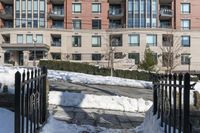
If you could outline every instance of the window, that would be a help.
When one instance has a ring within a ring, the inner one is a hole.
[[[92,36],[92,47],[101,47],[101,36]]]
[[[96,20],[92,20],[92,29],[101,29],[101,20],[95,19]]]
[[[26,43],[30,43],[28,44],[33,43],[33,35],[32,34],[28,34],[27,36],[26,34]]]
[[[181,28],[184,30],[189,30],[190,28],[190,20],[188,19],[182,19],[181,22]]]
[[[72,60],[81,60],[81,54],[72,54]]]
[[[53,61],[54,60],[60,60],[61,58],[61,53],[51,53]]]
[[[81,36],[72,36],[72,43],[73,47],[81,47]]]
[[[75,13],[81,13],[81,4],[79,3],[72,3],[72,12]]]
[[[157,46],[157,35],[147,35],[147,41],[146,39],[147,46]]]
[[[157,65],[158,61],[158,57],[157,53],[153,53],[152,52],[154,61]]]
[[[190,36],[186,35],[188,36],[182,36],[181,39],[181,43],[183,47],[190,47]]]
[[[114,54],[114,59],[123,59],[125,55],[124,56],[122,52],[117,52],[115,53]]]
[[[43,51],[36,51],[36,60],[38,60],[43,59],[44,55]],[[29,60],[33,60],[34,58],[34,51],[30,51],[29,58]]]
[[[17,43],[23,43],[23,35],[22,34],[18,34],[17,37]]]
[[[184,65],[191,63],[190,62],[190,54],[188,53],[185,53],[181,54],[181,64]]]
[[[52,39],[51,42],[51,46],[58,47],[62,46],[61,45],[61,35],[54,35],[56,36],[52,35],[51,38]]]
[[[101,13],[101,4],[99,3],[92,3],[92,13]]]
[[[139,35],[129,35],[129,42],[128,42],[130,46],[139,46],[140,44],[140,42]]]
[[[81,29],[81,20],[72,20],[73,24],[73,29]]]
[[[138,53],[128,53],[128,59],[134,59],[135,60],[135,64],[139,64],[140,60],[140,54]]]
[[[43,42],[43,35],[41,34],[37,34],[36,37],[37,43],[42,44]]]
[[[101,54],[92,54],[92,60],[95,61],[101,60]]]
[[[110,38],[110,46],[117,47],[121,47],[122,45],[122,41],[123,43],[122,39],[122,35],[111,35]]]
[[[163,34],[162,37],[162,45],[165,46],[170,47],[168,46],[173,46],[173,35],[171,34]]]
[[[190,3],[182,3],[181,6],[181,13],[185,14],[189,14],[190,12]]]

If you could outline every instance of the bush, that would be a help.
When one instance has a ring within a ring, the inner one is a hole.
[[[39,66],[45,66],[49,69],[56,70],[60,70],[76,72],[84,73],[88,74],[99,75],[106,76],[110,76],[110,69],[106,68],[100,68],[96,66],[91,65],[84,63],[76,63],[67,61],[63,61],[45,60],[41,60],[39,64]],[[114,76],[119,77],[131,79],[144,80],[150,81],[153,79],[149,77],[152,75],[151,74],[147,72],[140,72],[136,70],[131,70],[133,71],[127,70],[114,70]]]

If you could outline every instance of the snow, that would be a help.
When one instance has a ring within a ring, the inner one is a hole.
[[[104,76],[96,75],[92,75],[80,73],[72,72],[62,71],[48,70],[48,78],[52,80],[60,80],[69,81],[74,83],[91,84],[103,84],[108,85],[125,86],[141,88],[152,88],[152,82],[138,80],[128,79],[116,77]]]
[[[88,125],[83,125],[79,126],[75,124],[68,124],[62,121],[59,121],[55,119],[51,116],[50,115],[48,122],[43,128],[41,132],[42,133],[134,133],[134,129],[108,129],[101,127],[95,127]]]
[[[163,133],[164,131],[162,127],[160,126],[161,122],[160,119],[157,119],[157,115],[153,115],[153,109],[152,107],[149,109],[150,110],[146,112],[144,121],[140,126],[136,127],[136,133]]]
[[[197,82],[194,87],[194,90],[198,91],[200,94],[200,82]]]
[[[74,83],[89,84],[102,84],[106,85],[125,86],[141,88],[145,88],[144,87],[148,88],[152,88],[152,83],[150,82],[145,81],[128,79],[115,77],[105,76],[96,75],[92,75],[80,73],[63,71],[53,70],[48,70],[48,79],[53,80],[60,80],[69,81]],[[18,70],[21,74],[23,71],[27,71],[27,68],[13,67],[6,67],[0,66],[0,77],[4,77],[5,78],[0,78],[0,83],[2,83],[2,86],[7,85],[8,87],[8,92],[13,94],[14,92],[14,82],[15,74]],[[4,89],[0,89],[0,94],[3,90]]]
[[[74,93],[68,92],[50,91],[49,96],[49,103],[54,105],[67,106],[73,107],[88,108],[98,108],[102,109],[115,110],[133,112],[144,112],[148,110],[152,105],[152,102],[150,101],[146,101],[141,98],[139,99],[130,98],[122,96],[106,96],[90,94]]]

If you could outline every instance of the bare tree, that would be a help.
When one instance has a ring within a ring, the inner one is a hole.
[[[181,56],[181,54],[182,48],[180,43],[180,39],[179,37],[175,37],[172,33],[166,33],[168,34],[163,34],[162,41],[162,46],[160,46],[160,48],[162,52],[163,53],[159,56],[162,56],[162,63],[163,67],[166,67],[167,68],[167,72],[170,73],[178,66],[180,65],[180,61],[179,60]]]

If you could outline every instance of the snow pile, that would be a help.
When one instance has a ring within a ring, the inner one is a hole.
[[[14,92],[14,85],[15,77],[15,73],[18,71],[22,73],[24,70],[23,68],[13,67],[0,67],[0,82],[2,85],[0,89],[0,94],[3,90],[3,86],[5,85],[8,86],[8,92],[13,94]]]
[[[74,83],[91,84],[98,84],[113,85],[134,87],[143,88],[152,88],[152,82],[143,81],[137,80],[128,79],[115,77],[105,76],[96,75],[92,75],[80,73],[71,72],[63,71],[48,70],[48,78],[54,80],[60,80],[69,81]]]
[[[150,101],[146,101],[141,98],[139,99],[135,99],[122,96],[102,96],[90,94],[72,93],[68,92],[50,91],[49,96],[49,104],[59,105],[64,106],[78,107],[83,108],[98,108],[103,109],[116,110],[134,112],[144,112],[148,110],[152,105],[152,102]]]
[[[200,93],[200,82],[197,82],[194,87],[194,89]]]
[[[87,125],[83,125],[79,126],[74,124],[67,124],[66,122],[60,121],[59,121],[55,119],[51,116],[50,117],[47,124],[45,125],[41,131],[41,133],[133,133],[135,132],[134,129],[108,129],[101,127],[95,127]]]
[[[161,122],[160,119],[157,119],[157,115],[153,115],[153,113],[152,108],[153,110],[152,106],[146,113],[144,121],[140,126],[136,127],[136,133],[163,133],[164,131],[164,129],[160,126]]]

